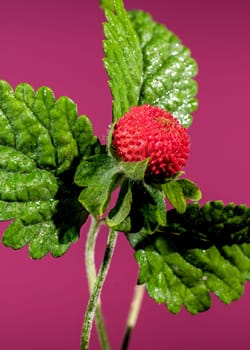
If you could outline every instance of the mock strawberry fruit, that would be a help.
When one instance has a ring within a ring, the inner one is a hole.
[[[150,176],[164,178],[171,177],[181,170],[185,164],[189,154],[190,142],[187,129],[182,126],[179,121],[166,111],[158,107],[147,105],[133,107],[121,118],[118,121],[114,127],[112,143],[116,156],[124,162],[135,162],[149,159],[148,166],[146,172],[146,176]]]

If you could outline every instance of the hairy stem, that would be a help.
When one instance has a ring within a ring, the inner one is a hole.
[[[110,264],[117,238],[117,231],[110,230],[103,260],[95,282],[93,278],[90,283],[93,283],[92,293],[91,294],[87,308],[83,324],[81,342],[81,350],[89,350],[89,344],[91,331],[94,319],[96,317],[96,313],[98,302],[100,306],[100,295]],[[96,236],[100,226],[100,222],[97,221],[93,222],[90,229],[91,236]],[[102,349],[109,349],[109,345],[107,339],[106,339],[102,345]],[[89,237],[90,247],[92,243],[92,248],[94,248],[95,243],[95,239]],[[90,252],[89,252],[88,258],[92,257]],[[106,338],[106,336],[102,336],[102,340]],[[93,272],[93,267],[89,270]],[[102,327],[105,326],[102,321]],[[94,254],[93,251],[95,249],[92,249],[92,254]],[[102,331],[106,329],[104,327]],[[88,265],[90,262],[88,260]],[[100,319],[102,320],[102,315]],[[99,310],[101,311],[100,307]]]
[[[137,321],[141,306],[144,294],[145,289],[144,285],[136,285],[134,292],[134,295],[131,303],[128,317],[126,327],[125,334],[123,340],[122,346],[121,350],[127,350],[133,329],[134,329]]]
[[[97,220],[93,215],[91,218],[91,223],[86,243],[85,256],[85,261],[87,276],[90,295],[92,294],[93,290],[96,280],[95,253],[95,246],[97,237],[100,227],[102,223],[101,220]],[[101,302],[100,297],[97,302],[95,313],[95,322],[98,335],[101,347],[104,350],[109,350],[110,348],[106,329],[101,307]]]

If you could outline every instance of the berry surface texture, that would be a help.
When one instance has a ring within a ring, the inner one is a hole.
[[[185,165],[189,154],[190,142],[187,129],[182,126],[179,121],[166,111],[158,107],[147,105],[131,107],[129,112],[119,119],[114,128],[112,145],[113,145],[116,156],[125,162],[133,162],[142,161],[148,158],[149,162],[147,167],[146,176],[154,176],[166,178],[174,175],[182,169]]]

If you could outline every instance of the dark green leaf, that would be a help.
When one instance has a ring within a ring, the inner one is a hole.
[[[185,214],[178,214],[175,209],[168,212],[168,225],[159,232],[153,235],[145,235],[145,232],[138,233],[135,240],[132,234],[126,236],[136,251],[135,255],[140,267],[139,283],[145,283],[150,296],[159,303],[166,303],[168,309],[174,313],[178,313],[183,305],[193,314],[207,310],[211,305],[210,291],[212,292],[224,302],[229,303],[239,298],[243,292],[243,283],[250,278],[250,208],[243,205],[236,206],[232,204],[224,206],[222,202],[217,201],[206,203],[202,208],[197,204],[188,205]]]
[[[6,81],[0,81],[0,220],[14,220],[5,232],[2,239],[4,244],[13,248],[18,249],[29,243],[30,254],[32,258],[41,258],[50,251],[53,256],[61,256],[69,247],[71,242],[76,241],[79,235],[80,228],[88,215],[87,211],[77,202],[80,191],[73,183],[74,168],[78,162],[79,157],[96,142],[90,123],[86,117],[78,119],[76,105],[66,97],[62,97],[56,100],[50,88],[42,87],[36,93],[29,84],[19,84],[14,91]]]
[[[138,105],[142,80],[143,67],[142,54],[138,38],[123,6],[122,0],[114,0],[112,5],[112,1],[103,1],[102,5],[105,10],[106,17],[108,21],[104,25],[105,40],[104,45],[105,57],[104,61],[105,67],[110,78],[109,82],[113,98],[113,117],[115,121],[129,110],[131,106]]]
[[[250,241],[249,233],[250,217],[250,210],[247,206],[241,205],[236,206],[232,203],[225,206],[222,201],[215,201],[211,202],[208,202],[201,207],[197,204],[191,204],[187,206],[187,211],[183,214],[179,214],[174,210],[168,212],[168,225],[166,229],[169,235],[173,236],[175,240],[176,240],[185,247],[194,247],[206,248],[214,244],[217,245],[223,245],[246,242]]]
[[[133,11],[128,14],[138,36],[143,56],[143,82],[140,95],[139,104],[148,104],[158,106],[170,112],[179,120],[181,124],[188,128],[192,121],[191,113],[197,108],[197,102],[194,97],[197,92],[197,84],[192,78],[197,74],[197,66],[194,60],[190,56],[190,52],[180,41],[174,34],[162,25],[153,21],[150,15],[141,11]]]

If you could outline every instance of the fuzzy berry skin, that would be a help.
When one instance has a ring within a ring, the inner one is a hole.
[[[141,161],[150,158],[146,172],[146,176],[163,178],[167,178],[172,176],[179,172],[186,163],[189,154],[190,142],[187,129],[182,126],[179,121],[166,111],[157,107],[148,105],[132,107],[122,118],[120,118],[114,127],[112,143],[116,156],[124,162],[132,162]]]

